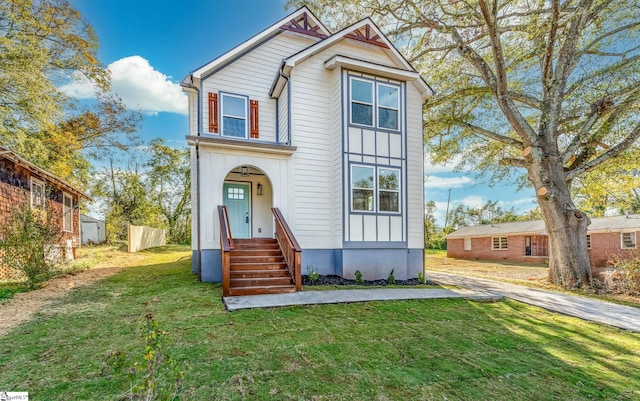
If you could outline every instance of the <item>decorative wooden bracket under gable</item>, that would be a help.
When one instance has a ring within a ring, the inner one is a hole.
[[[372,30],[370,25],[366,25],[359,29],[354,30],[352,33],[344,35],[345,37],[381,47],[386,48],[390,48],[385,42],[381,40],[380,36],[376,34]],[[375,36],[371,36],[373,32]]]
[[[299,18],[290,20],[289,24],[282,25],[280,28],[284,30],[287,30],[316,37],[321,38],[325,38],[328,36],[320,32],[319,33],[320,25],[312,25],[308,17],[308,15],[305,11]]]

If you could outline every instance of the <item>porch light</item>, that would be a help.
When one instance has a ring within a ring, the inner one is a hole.
[[[263,193],[263,187],[261,183],[258,183],[257,186],[257,195],[261,196]]]
[[[246,166],[242,166],[241,171],[241,176],[245,176],[244,177],[248,176],[248,167]]]

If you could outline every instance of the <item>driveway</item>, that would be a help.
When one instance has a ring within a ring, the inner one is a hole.
[[[584,297],[536,289],[518,285],[477,278],[427,270],[426,277],[431,280],[443,285],[454,285],[477,291],[487,291],[501,294],[509,298],[555,312],[636,332],[640,332],[640,308],[620,305]]]

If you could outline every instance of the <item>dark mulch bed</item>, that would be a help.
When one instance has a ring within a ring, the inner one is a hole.
[[[346,279],[336,275],[321,275],[315,283],[311,283],[307,275],[302,275],[302,284],[305,286],[331,285],[330,286],[354,285],[371,286],[385,286],[389,285],[386,279],[376,280],[365,280],[361,283],[356,283],[356,280]],[[418,279],[401,280],[396,280],[394,285],[401,286],[413,286],[420,285]],[[425,285],[437,286],[438,284],[429,280],[425,280]]]

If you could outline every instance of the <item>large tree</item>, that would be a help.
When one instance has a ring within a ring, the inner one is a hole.
[[[127,111],[120,99],[110,94],[109,73],[97,58],[98,42],[92,28],[70,4],[68,0],[6,0],[0,2],[0,143],[11,148],[25,157],[45,168],[50,169],[63,178],[79,183],[86,181],[89,167],[88,159],[103,155],[112,149],[125,148],[128,143],[137,139],[135,132],[140,118],[138,113]],[[96,90],[96,103],[79,107],[59,90],[60,86],[79,74],[87,79]]]
[[[638,0],[471,0],[467,1],[423,0],[388,1],[384,0],[304,0],[326,19],[340,26],[370,14],[437,91],[425,108],[425,137],[436,161],[446,160],[462,152],[462,159],[480,169],[491,169],[494,179],[501,179],[520,169],[526,173],[529,183],[535,190],[550,240],[550,281],[568,287],[590,284],[590,271],[586,240],[589,217],[576,207],[570,190],[571,182],[625,152],[638,152],[632,147],[640,135],[640,43],[638,39],[640,17]]]
[[[191,186],[189,148],[176,149],[166,145],[162,138],[156,138],[149,143],[150,156],[148,164],[149,170],[148,176],[153,200],[163,216],[168,232],[170,242],[177,243],[190,243],[191,233],[190,221],[191,211]]]

